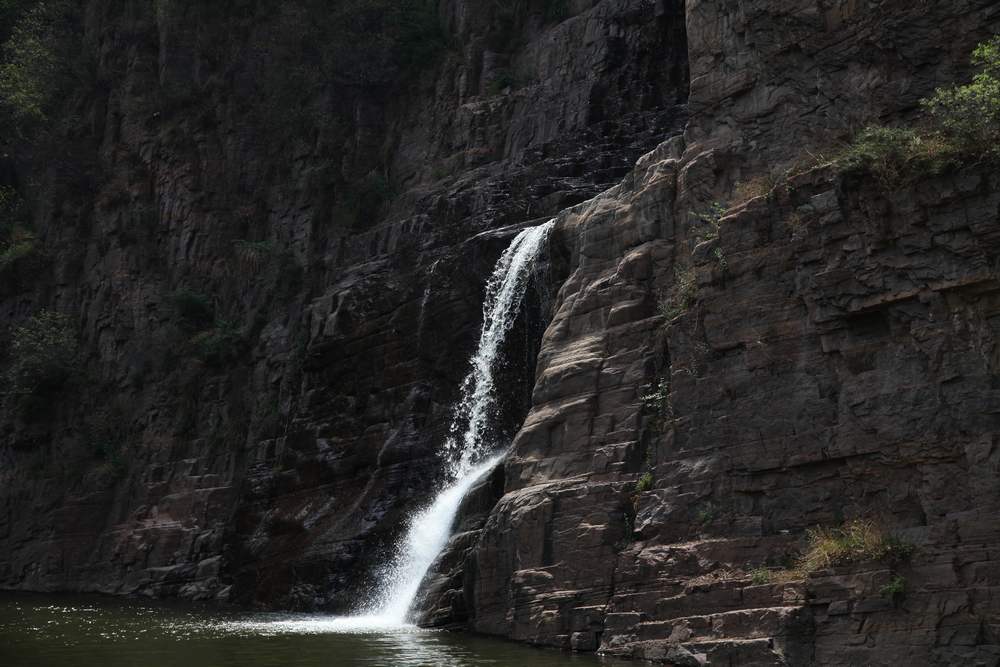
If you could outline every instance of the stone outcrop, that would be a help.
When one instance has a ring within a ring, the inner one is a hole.
[[[497,46],[498,15],[481,2],[443,2],[442,14],[458,46],[393,99],[368,92],[345,95],[351,131],[334,147],[319,138],[286,146],[288,166],[273,173],[227,112],[209,122],[186,113],[160,126],[132,117],[135,92],[195,57],[175,54],[170,24],[158,24],[161,49],[137,54],[124,85],[88,109],[105,136],[98,148],[120,183],[100,188],[93,211],[65,206],[41,215],[57,266],[51,281],[1,303],[6,320],[17,321],[42,305],[79,313],[89,369],[117,412],[98,411],[94,392],[68,389],[42,424],[5,420],[0,505],[0,586],[222,598],[280,606],[344,608],[397,533],[404,513],[432,484],[450,405],[478,326],[481,282],[514,229],[555,215],[548,263],[514,332],[499,431],[513,438],[509,461],[467,498],[453,540],[428,579],[418,610],[423,624],[465,628],[534,643],[682,665],[996,664],[1000,658],[998,371],[1000,182],[990,165],[965,165],[886,188],[864,173],[838,172],[824,159],[866,123],[916,123],[922,96],[965,76],[973,45],[1000,30],[1000,5],[990,0],[920,3],[602,0],[570,2],[556,21],[528,2],[510,42]],[[168,294],[198,281],[210,285],[240,322],[248,351],[224,368],[183,358]],[[915,548],[905,562],[862,562],[796,576],[786,571],[808,528],[868,517]],[[372,172],[386,172],[399,193],[369,221],[345,222],[327,183]],[[126,413],[131,447],[122,475],[80,453],[98,415]],[[263,258],[233,240],[269,238],[282,252]],[[137,227],[144,205],[156,209],[154,227]],[[70,239],[86,238],[86,252],[71,252]]]

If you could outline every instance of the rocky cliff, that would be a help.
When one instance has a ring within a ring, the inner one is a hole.
[[[359,82],[285,44],[286,31],[313,22],[309,3],[236,3],[223,21],[196,3],[85,3],[81,41],[94,57],[97,83],[68,99],[65,121],[50,134],[63,151],[41,162],[42,149],[20,150],[5,169],[29,202],[46,269],[8,273],[0,306],[11,333],[42,309],[71,315],[79,350],[71,378],[30,407],[7,395],[0,451],[0,587],[223,599],[285,607],[343,609],[365,585],[413,502],[432,489],[450,409],[479,325],[483,280],[514,229],[556,216],[546,264],[511,339],[497,436],[514,442],[505,467],[469,496],[457,534],[433,573],[420,606],[423,621],[539,643],[680,664],[996,664],[1000,659],[1000,563],[997,355],[1000,183],[989,164],[957,166],[888,188],[869,175],[824,166],[821,156],[869,123],[911,123],[933,88],[966,78],[969,51],[1000,28],[1000,4],[986,0],[940,3],[588,0],[554,3],[445,0],[436,9],[446,44],[432,60],[383,80]],[[800,573],[784,572],[811,528],[869,519],[910,546],[904,561],[866,560]]]

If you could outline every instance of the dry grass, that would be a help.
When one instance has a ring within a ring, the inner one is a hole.
[[[795,561],[791,568],[773,569],[761,566],[751,569],[745,573],[753,585],[790,583],[803,580],[809,573],[844,564],[871,561],[887,561],[897,563],[906,560],[912,554],[913,546],[888,533],[875,521],[868,519],[853,519],[836,528],[818,527],[806,531],[807,548]],[[888,591],[895,595],[899,593],[901,578],[897,577]]]
[[[915,129],[876,127],[872,126],[863,130],[851,145],[844,150],[833,162],[840,168],[849,171],[866,171],[871,174],[882,188],[889,190],[911,183],[922,175],[940,173],[949,166],[958,163],[962,153],[956,145],[942,134],[937,132],[919,132]]]
[[[854,519],[837,528],[818,527],[807,531],[807,548],[797,561],[798,569],[808,573],[837,565],[855,562],[885,560],[902,560],[909,556],[912,551],[912,546],[889,534],[874,521],[866,519]]]
[[[805,572],[797,568],[783,569],[772,569],[764,567],[758,567],[751,570],[747,573],[753,585],[778,584],[790,583],[803,580],[807,576]]]
[[[769,196],[782,180],[768,173],[753,178],[749,180],[738,183],[734,191],[731,207],[734,208],[753,199],[760,197]]]

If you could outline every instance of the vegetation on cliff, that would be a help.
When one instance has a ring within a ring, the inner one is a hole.
[[[5,378],[9,394],[16,396],[37,396],[59,389],[73,371],[76,363],[77,344],[72,319],[67,315],[45,310],[32,317],[24,324],[13,330],[10,352],[11,362]]]
[[[38,125],[47,120],[60,96],[77,78],[87,78],[91,68],[86,59],[80,58],[82,51],[79,44],[80,22],[78,5],[67,0],[1,0],[0,5],[0,135],[4,135],[3,143],[8,145],[12,137],[23,138],[37,129]]]
[[[871,126],[864,129],[836,162],[847,170],[866,170],[873,174],[883,187],[893,188],[922,174],[939,173],[946,168],[972,161],[991,160],[1000,157],[1000,36],[977,46],[972,56],[972,63],[978,70],[970,83],[938,89],[934,95],[922,101],[922,107],[927,113],[926,121],[918,127],[894,127]]]

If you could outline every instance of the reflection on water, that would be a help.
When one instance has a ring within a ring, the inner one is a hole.
[[[514,643],[459,634],[377,624],[350,619],[304,615],[254,613],[116,599],[0,594],[0,667],[250,667],[468,667],[513,665],[519,667],[594,667],[613,664],[595,657],[527,647]]]

